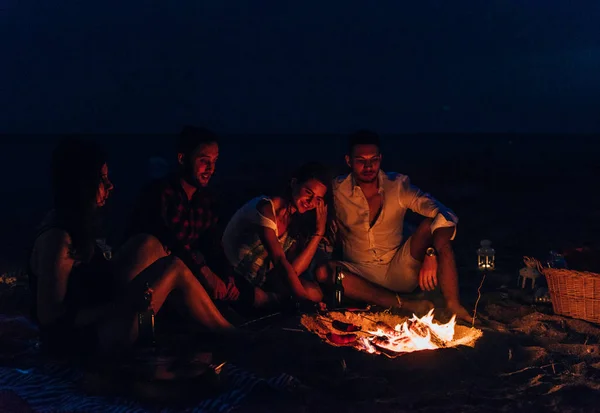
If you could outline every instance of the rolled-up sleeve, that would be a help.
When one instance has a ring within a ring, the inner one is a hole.
[[[431,226],[432,234],[437,228],[454,227],[453,240],[456,235],[456,227],[458,223],[458,218],[454,212],[442,204],[430,195],[424,192],[417,187],[411,184],[408,176],[398,177],[399,195],[400,206],[411,210],[423,216],[434,219]]]

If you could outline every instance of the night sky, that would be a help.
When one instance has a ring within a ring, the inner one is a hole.
[[[360,128],[371,128],[383,134],[426,132],[454,132],[436,143],[424,138],[403,138],[386,144],[384,168],[410,174],[409,161],[426,170],[444,156],[464,166],[471,150],[495,143],[494,149],[481,149],[487,158],[504,150],[507,158],[520,156],[524,163],[539,161],[529,169],[536,171],[556,170],[556,164],[579,164],[582,153],[593,157],[599,148],[588,141],[573,142],[574,133],[600,133],[600,2],[596,0],[462,1],[430,0],[407,2],[380,0],[374,2],[280,1],[148,1],[0,0],[0,130],[10,141],[0,144],[0,173],[3,177],[0,248],[6,252],[28,240],[28,231],[50,205],[48,170],[50,152],[60,133],[90,133],[104,141],[111,156],[110,168],[117,188],[112,204],[123,211],[147,177],[148,157],[159,155],[174,161],[169,134],[177,133],[185,123],[207,126],[222,134],[238,134],[223,144],[215,182],[228,178],[243,187],[253,184],[260,168],[263,177],[283,177],[282,167],[312,159],[341,163],[345,148],[343,135]],[[527,148],[512,143],[512,138],[487,132],[520,133],[533,138]],[[536,141],[536,133],[559,133],[559,141],[552,144]],[[538,161],[541,152],[559,154],[560,160]],[[328,138],[316,137],[317,132],[334,134]],[[483,172],[466,169],[475,177]],[[424,179],[418,175],[412,180],[418,184]],[[515,172],[510,163],[503,168]]]
[[[376,2],[268,1],[67,1],[1,0],[1,9],[0,124],[1,132],[32,133],[92,132],[121,133],[173,133],[184,123],[200,123],[224,132],[259,133],[303,132],[343,132],[366,126],[387,133],[423,131],[464,132],[597,132],[600,128],[600,2],[595,0],[465,1],[427,0],[413,3],[381,0]]]

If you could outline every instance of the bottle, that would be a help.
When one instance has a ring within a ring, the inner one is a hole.
[[[493,271],[495,268],[495,250],[491,246],[491,241],[487,240],[481,240],[480,247],[477,251],[478,259],[478,269],[481,271]]]
[[[155,346],[155,316],[154,312],[151,308],[150,310],[143,312],[138,312],[138,339],[139,343],[143,346]]]
[[[344,291],[343,282],[344,275],[340,266],[336,266],[335,274],[334,287],[334,308],[340,307],[343,300]]]
[[[138,313],[138,342],[143,346],[155,346],[155,314],[153,309],[149,308],[149,309],[145,311]],[[149,307],[152,299],[152,296],[150,292],[146,292],[144,296],[145,301],[147,302]],[[150,287],[148,283],[146,283],[146,288],[148,291]]]

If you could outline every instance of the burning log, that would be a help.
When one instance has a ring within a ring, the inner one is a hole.
[[[442,348],[447,346],[445,341],[438,336],[430,327],[430,326],[423,322],[419,319],[415,317],[415,318],[407,321],[408,329],[414,333],[424,338],[429,334],[431,342],[438,347]]]
[[[385,335],[390,337],[393,336],[398,335],[398,332],[392,328],[392,327],[385,323],[381,321],[380,321],[376,323],[376,328],[380,329],[383,333]]]
[[[382,347],[387,347],[391,344],[389,339],[385,336],[380,336],[378,337],[374,337],[371,341],[375,346]]]

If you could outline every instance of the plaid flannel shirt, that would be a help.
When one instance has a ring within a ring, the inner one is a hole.
[[[145,233],[153,235],[159,239],[165,247],[178,257],[200,278],[200,267],[208,265],[222,278],[228,273],[225,256],[222,250],[220,232],[218,228],[218,202],[213,192],[205,188],[197,190],[189,201],[177,175],[153,183],[142,192],[135,209],[132,219],[130,235]]]

